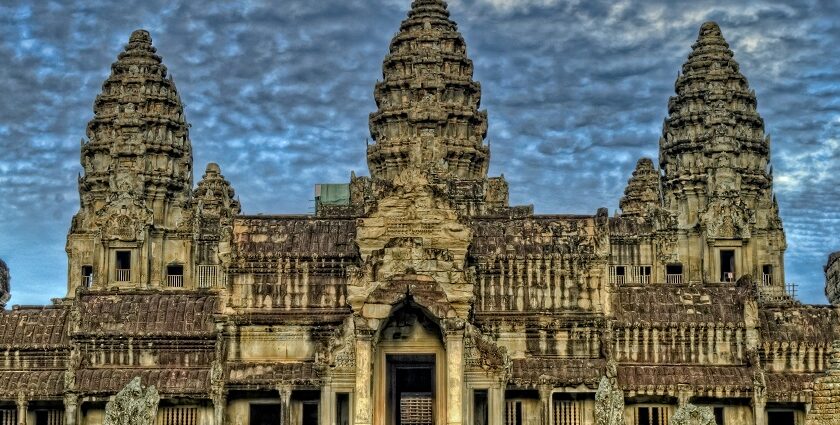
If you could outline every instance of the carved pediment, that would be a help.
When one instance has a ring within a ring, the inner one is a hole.
[[[135,199],[126,192],[113,198],[106,207],[96,213],[95,226],[100,232],[103,239],[109,240],[134,241],[143,239],[143,231],[153,224],[153,212],[146,207],[145,202]]]
[[[736,197],[715,198],[708,206],[705,212],[702,214],[701,219],[706,231],[707,238],[712,239],[746,239],[750,238],[751,232],[749,224],[751,221],[751,214],[745,203]]]

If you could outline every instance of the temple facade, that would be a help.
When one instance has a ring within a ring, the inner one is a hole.
[[[72,221],[67,240],[67,296],[44,307],[15,307],[0,313],[0,425],[102,425],[108,401],[138,376],[143,386],[154,386],[160,398],[156,420],[159,425],[665,425],[669,424],[778,425],[831,424],[840,410],[840,262],[836,253],[826,265],[828,305],[803,305],[788,294],[784,270],[785,238],[769,166],[771,144],[751,90],[717,24],[704,23],[678,76],[662,130],[658,161],[640,158],[613,216],[604,207],[589,215],[535,215],[531,206],[510,206],[505,178],[488,176],[487,112],[480,110],[481,91],[464,41],[442,0],[415,0],[392,41],[373,95],[378,109],[370,115],[369,176],[352,176],[347,184],[319,185],[314,215],[243,215],[232,186],[215,163],[207,165],[198,184],[193,182],[192,146],[180,96],[147,31],[134,31],[94,102],[94,115],[81,142],[80,208]],[[0,260],[0,301],[9,300],[9,272]]]

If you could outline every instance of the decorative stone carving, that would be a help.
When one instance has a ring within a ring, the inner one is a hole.
[[[160,397],[154,386],[146,387],[142,387],[140,377],[135,377],[110,401],[106,404],[105,413],[104,425],[155,425]]]
[[[145,201],[134,198],[130,193],[123,193],[113,197],[106,207],[96,212],[95,224],[104,240],[134,241],[144,239],[144,230],[153,224],[153,213],[146,206]]]
[[[596,425],[624,425],[623,413],[624,407],[624,399],[622,391],[614,388],[614,381],[605,376],[601,380],[596,393],[595,410],[594,409]]]
[[[716,198],[711,202],[702,216],[702,222],[706,229],[706,236],[710,239],[746,239],[750,238],[751,233],[749,225],[749,221],[750,212],[743,201],[734,197],[725,197],[721,198]]]
[[[472,237],[471,229],[459,221],[458,215],[449,202],[428,184],[424,173],[416,169],[407,169],[401,173],[390,196],[380,200],[375,211],[369,217],[358,220],[356,240],[363,263],[362,270],[352,278],[348,287],[348,300],[355,311],[362,311],[363,304],[374,290],[388,280],[403,275],[413,275],[426,276],[445,293],[448,302],[452,303],[462,316],[466,317],[472,297],[472,281],[465,265],[467,250]]]
[[[701,407],[690,404],[685,404],[677,409],[677,410],[670,420],[668,425],[716,425],[715,417],[711,408],[706,406]]]

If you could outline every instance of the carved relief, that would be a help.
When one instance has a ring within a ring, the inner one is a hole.
[[[141,385],[141,381],[139,377],[135,377],[110,401],[106,404],[105,413],[104,425],[155,425],[157,422],[157,415],[158,405],[160,398],[158,393],[154,386],[146,388]]]
[[[751,214],[745,203],[740,199],[733,197],[720,197],[712,200],[701,217],[701,220],[706,230],[706,236],[710,239],[748,239],[751,233],[749,223]]]
[[[686,405],[679,407],[670,421],[670,425],[716,425],[715,417],[711,408],[706,406],[701,407],[690,404],[686,404]]]

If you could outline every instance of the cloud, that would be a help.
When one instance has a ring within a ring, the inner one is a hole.
[[[66,275],[63,247],[71,216],[78,207],[79,144],[103,79],[133,29],[148,28],[185,101],[198,174],[208,162],[217,162],[236,189],[246,213],[311,213],[314,183],[346,181],[352,169],[364,175],[368,112],[374,111],[373,86],[381,76],[381,63],[410,3],[406,0],[309,0],[226,2],[149,1],[95,2],[77,0],[64,2],[5,2],[0,8],[0,57],[5,58],[0,74],[5,94],[0,101],[0,253],[10,264],[13,277],[13,303],[41,303],[64,295]],[[592,213],[602,205],[614,211],[638,156],[657,157],[659,136],[675,78],[704,20],[718,20],[758,98],[760,111],[772,136],[776,186],[789,244],[786,267],[789,280],[800,283],[803,300],[824,303],[822,269],[828,250],[840,248],[833,235],[840,233],[840,175],[831,172],[838,155],[840,57],[831,54],[840,40],[840,5],[816,1],[671,2],[667,1],[452,0],[449,7],[468,44],[490,119],[491,174],[504,174],[511,185],[512,203],[534,204],[538,213]]]

